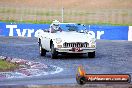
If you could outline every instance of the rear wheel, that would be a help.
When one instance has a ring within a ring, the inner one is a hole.
[[[88,52],[88,57],[91,58],[95,58],[95,51],[93,52]]]
[[[53,59],[57,59],[58,53],[54,47],[54,44],[52,44],[51,47],[51,58]]]

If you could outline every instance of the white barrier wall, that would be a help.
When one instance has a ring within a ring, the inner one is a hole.
[[[128,35],[128,41],[132,41],[132,26],[129,26]]]

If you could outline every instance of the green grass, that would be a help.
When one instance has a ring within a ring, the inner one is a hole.
[[[51,24],[53,22],[49,20],[50,21],[46,21],[40,20],[41,21],[35,20],[25,20],[21,21],[11,20],[1,20],[0,22],[14,23],[27,23],[40,24]],[[100,25],[106,25],[119,26],[131,26],[132,24],[132,23],[130,24],[117,24],[119,23],[115,24],[110,22],[104,23],[106,22],[83,22],[83,24],[89,25],[87,24]],[[65,21],[67,23],[71,21]],[[77,23],[79,22],[75,22],[73,23]]]
[[[27,20],[23,21],[25,20],[21,21],[11,20],[0,20],[0,22],[15,23],[27,23],[40,24],[51,24],[52,21],[44,21],[40,20],[42,21],[32,20]]]
[[[16,65],[12,63],[10,63],[6,61],[0,60],[0,71],[5,71],[12,70],[16,68],[17,68],[18,65]]]
[[[132,24],[117,24],[119,23],[115,24],[110,22],[106,23],[102,22],[99,22],[95,23],[87,23],[87,24],[100,25],[105,25],[118,26],[131,26]]]

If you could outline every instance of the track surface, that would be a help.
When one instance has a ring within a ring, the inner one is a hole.
[[[0,37],[0,56],[7,56],[15,58],[20,58],[28,60],[40,62],[49,65],[54,65],[63,68],[63,71],[59,73],[51,75],[42,76],[34,77],[23,78],[19,78],[0,80],[0,85],[28,85],[35,84],[33,85],[40,84],[55,84],[59,85],[66,84],[76,84],[75,76],[77,68],[79,65],[83,65],[88,73],[92,73],[94,74],[98,73],[103,74],[109,74],[111,73],[116,74],[127,73],[131,75],[132,77],[132,52],[131,54],[132,48],[132,42],[124,41],[117,41],[99,40],[97,41],[97,45],[96,58],[93,59],[87,58],[87,55],[75,55],[59,56],[59,58],[54,60],[50,58],[50,53],[47,53],[46,57],[41,57],[39,54],[39,50],[36,38],[27,38],[9,37]]]

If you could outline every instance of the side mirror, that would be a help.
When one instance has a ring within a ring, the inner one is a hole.
[[[85,29],[84,32],[88,34],[89,30]]]
[[[85,27],[84,23],[83,26]]]

